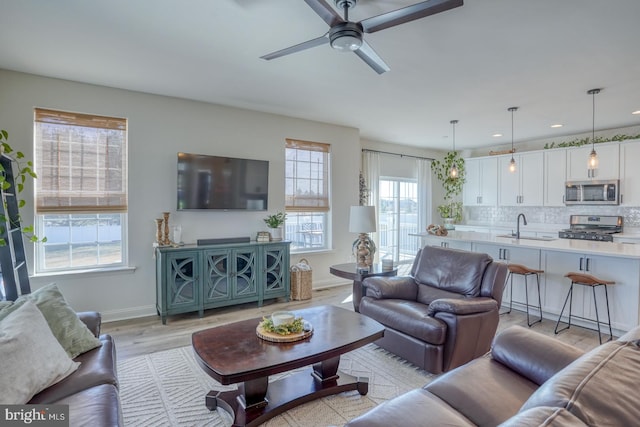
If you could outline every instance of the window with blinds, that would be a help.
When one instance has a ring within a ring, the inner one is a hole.
[[[330,207],[329,179],[330,175],[330,145],[324,143],[287,139],[285,149],[285,209],[287,213],[287,219],[285,225],[285,237],[292,242],[292,250],[298,251],[327,249],[329,247],[328,218]]]
[[[112,267],[126,264],[126,230],[127,194],[127,120],[123,118],[109,117],[36,108],[34,112],[35,164],[37,175],[35,195],[36,226],[38,233],[47,237],[47,242],[36,246],[36,272],[41,273],[85,269]]]

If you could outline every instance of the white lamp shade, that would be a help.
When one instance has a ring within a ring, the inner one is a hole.
[[[349,231],[353,233],[367,233],[376,231],[376,223],[375,206],[351,206],[349,225]]]

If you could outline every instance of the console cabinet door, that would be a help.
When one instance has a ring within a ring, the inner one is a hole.
[[[198,252],[185,251],[185,252],[166,254],[166,261],[164,264],[165,272],[164,291],[166,300],[162,311],[171,314],[194,311],[198,311],[200,307],[201,296],[199,290],[201,289],[200,284],[200,266],[201,258]]]
[[[231,250],[233,271],[231,272],[233,280],[232,292],[234,299],[249,298],[253,301],[259,295],[259,291],[257,281],[258,276],[257,271],[257,250],[254,246],[243,249]]]
[[[290,283],[288,279],[289,275],[289,259],[287,246],[280,244],[273,244],[263,246],[262,267],[262,273],[264,276],[264,283],[263,294],[264,298],[270,298],[282,296],[289,296],[289,289]]]
[[[230,259],[230,250],[209,250],[204,252],[205,265],[204,280],[204,302],[205,306],[215,306],[215,303],[226,302],[232,298],[231,290]]]

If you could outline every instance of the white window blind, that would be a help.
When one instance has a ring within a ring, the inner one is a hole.
[[[36,108],[35,114],[36,168],[38,176],[36,183],[36,214],[61,213],[127,212],[127,120],[122,118],[106,117],[86,114],[65,112]]]
[[[286,139],[285,191],[285,210],[291,212],[329,212],[329,163],[330,145],[323,143]]]

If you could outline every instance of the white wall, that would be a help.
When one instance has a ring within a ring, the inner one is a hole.
[[[134,272],[84,274],[32,278],[31,285],[35,289],[55,280],[74,309],[101,311],[106,321],[155,313],[155,268],[152,247],[155,235],[154,219],[160,217],[163,211],[171,212],[170,224],[182,224],[184,242],[193,242],[199,238],[250,236],[254,239],[257,232],[266,229],[262,220],[266,212],[176,212],[176,155],[178,151],[268,160],[270,164],[269,189],[269,213],[284,209],[284,147],[285,137],[328,143],[332,146],[332,241],[334,250],[319,254],[305,254],[313,268],[314,288],[345,281],[329,275],[329,265],[349,261],[353,236],[347,232],[349,207],[358,203],[358,166],[360,162],[360,143],[357,129],[210,104],[54,79],[0,70],[0,128],[9,131],[9,143],[33,159],[33,107],[39,107],[127,118],[129,127],[129,263],[136,268]],[[29,203],[21,214],[28,222],[33,216],[33,204]],[[29,185],[24,194],[26,200],[31,201],[34,193]],[[33,248],[29,243],[30,271],[34,272],[32,256]],[[301,256],[292,256],[292,264]]]

